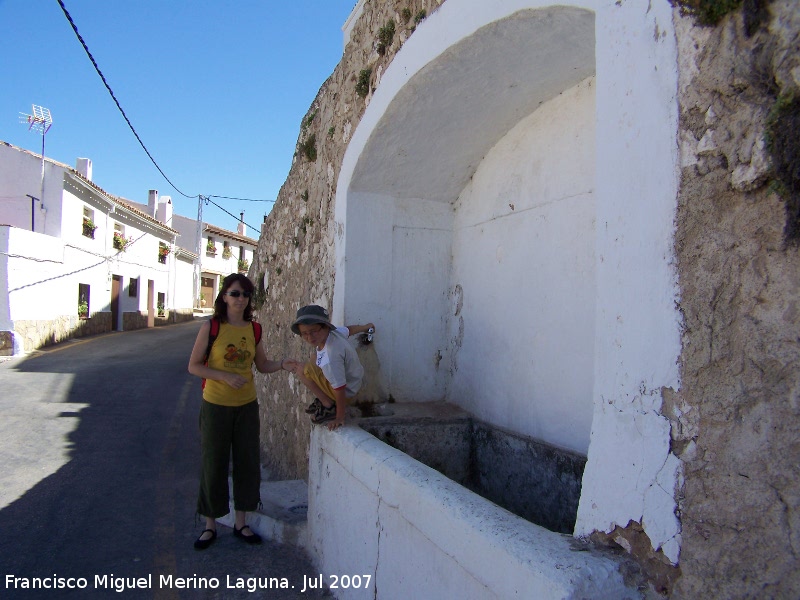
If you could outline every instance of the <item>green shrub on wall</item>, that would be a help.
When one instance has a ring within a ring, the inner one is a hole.
[[[743,0],[677,0],[677,3],[681,8],[683,12],[694,16],[700,25],[711,26],[715,25],[727,14],[739,8]]]
[[[356,92],[361,98],[365,98],[368,94],[370,89],[370,83],[371,69],[364,69],[360,71],[357,83],[355,88]]]
[[[393,19],[390,19],[384,26],[379,29],[377,50],[379,54],[383,55],[386,53],[386,49],[391,45],[395,32],[395,23]]]
[[[301,153],[305,156],[308,161],[312,162],[316,161],[317,155],[316,142],[316,138],[315,134],[311,134],[308,139],[304,142],[300,144],[300,149]]]

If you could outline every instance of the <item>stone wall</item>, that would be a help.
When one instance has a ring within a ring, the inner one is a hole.
[[[192,309],[175,309],[177,310],[165,311],[164,316],[156,316],[154,320],[155,326],[161,326],[194,320],[194,313]],[[123,313],[123,330],[128,331],[147,327],[148,313],[145,311],[132,311]]]
[[[63,316],[54,320],[18,320],[14,322],[14,332],[0,332],[0,356],[13,354],[14,339],[18,342],[25,353],[44,347],[60,343],[70,339],[106,333],[113,331],[111,312],[99,312],[86,319],[81,319],[76,316]],[[167,311],[164,317],[156,317],[155,326],[168,325],[193,320],[194,314],[189,308],[172,311]],[[147,312],[124,312],[123,317],[123,329],[127,331],[147,327]]]
[[[139,311],[130,311],[126,312],[123,312],[122,319],[123,317],[123,330],[127,331],[145,328],[147,327],[147,319],[148,317],[147,312]]]
[[[681,575],[672,595],[682,598],[800,598],[800,439],[797,420],[800,415],[800,259],[797,242],[786,238],[789,194],[777,195],[771,182],[776,168],[764,144],[767,117],[781,94],[800,96],[800,11],[795,0],[750,3],[712,27],[697,27],[692,19],[682,18],[677,24],[680,53],[681,176],[676,243],[684,324],[681,391],[669,400],[673,413],[673,449],[685,464],[685,484],[680,510],[682,525]]]
[[[249,275],[259,289],[267,291],[256,302],[256,318],[264,327],[265,348],[269,357],[290,356],[307,360],[311,352],[288,328],[301,304],[317,303],[331,309],[335,271],[334,241],[338,229],[333,217],[337,178],[347,144],[386,68],[403,43],[413,32],[416,21],[436,10],[442,2],[434,0],[393,0],[367,2],[351,33],[351,39],[338,66],[321,88],[300,126],[297,148],[289,174],[263,227],[257,251]],[[256,375],[261,405],[263,461],[277,478],[306,478],[308,469],[309,418],[302,410],[312,399],[283,372],[267,376]],[[380,29],[386,29],[390,18],[395,24],[395,32],[390,43],[379,53]],[[368,93],[363,98],[356,90],[362,71],[370,70]]]
[[[37,349],[62,342],[69,339],[99,334],[111,331],[111,312],[99,312],[86,319],[80,319],[76,316],[63,316],[54,320],[18,320],[14,322],[14,336],[21,345],[24,352],[30,352]]]
[[[14,348],[14,333],[10,331],[0,331],[0,356],[12,356]]]

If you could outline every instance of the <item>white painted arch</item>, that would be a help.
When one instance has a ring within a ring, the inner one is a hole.
[[[348,147],[338,179],[335,216],[338,227],[333,313],[337,322],[375,321],[382,334],[376,338],[382,389],[399,401],[450,400],[497,425],[588,455],[576,535],[634,520],[643,523],[654,545],[677,561],[679,534],[670,484],[680,477],[669,454],[669,426],[660,412],[660,388],[678,386],[677,358],[681,347],[672,244],[677,188],[677,70],[671,6],[667,0],[644,3],[565,2],[558,5],[532,0],[449,0],[419,26],[387,68]]]
[[[508,3],[505,13],[488,11],[483,25],[480,20],[436,23],[436,12],[415,33],[386,72],[350,145],[340,177],[337,211],[347,232],[338,249],[347,259],[345,269],[337,269],[337,286],[343,285],[347,315],[375,315],[390,348],[380,352],[384,388],[398,401],[452,400],[491,422],[585,453],[590,433],[594,310],[593,285],[594,89],[594,12],[576,6],[525,8]],[[577,239],[535,238],[526,234],[540,218],[562,222],[560,229],[569,231],[573,215],[581,220]],[[448,33],[434,36],[440,46],[432,49],[429,42],[411,46],[425,32],[441,29]],[[559,285],[560,275],[580,264],[578,285]],[[393,74],[417,68],[404,82],[396,82]],[[565,302],[574,306],[567,323],[561,315]],[[542,258],[537,272],[531,254]]]

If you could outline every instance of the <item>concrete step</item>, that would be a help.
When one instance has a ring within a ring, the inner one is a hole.
[[[252,530],[266,539],[295,546],[307,551],[308,536],[307,531],[307,522],[308,486],[304,480],[288,480],[284,481],[261,481],[261,498],[263,507],[259,510],[248,514],[247,521]],[[221,524],[232,528],[234,524],[234,509],[232,501],[229,514],[216,520]]]

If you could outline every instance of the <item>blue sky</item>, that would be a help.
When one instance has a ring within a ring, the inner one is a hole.
[[[164,179],[136,140],[74,33],[57,0],[0,0],[0,140],[40,153],[43,138],[20,123],[20,113],[30,113],[33,103],[50,109],[54,123],[45,138],[45,155],[74,167],[78,156],[92,159],[94,182],[111,194],[146,204],[149,188],[172,197],[176,213],[195,218],[198,194],[274,200],[290,169],[301,121],[321,86],[341,59],[343,44],[342,27],[356,0],[300,0],[280,3],[272,0],[237,0],[231,3],[207,0],[63,0],[80,33],[136,131],[164,173],[181,192],[194,198],[185,198]],[[241,202],[216,198],[212,199],[237,217],[243,209],[245,223],[257,228],[273,204],[262,202]],[[204,220],[235,231],[236,220],[211,204],[203,207]]]

